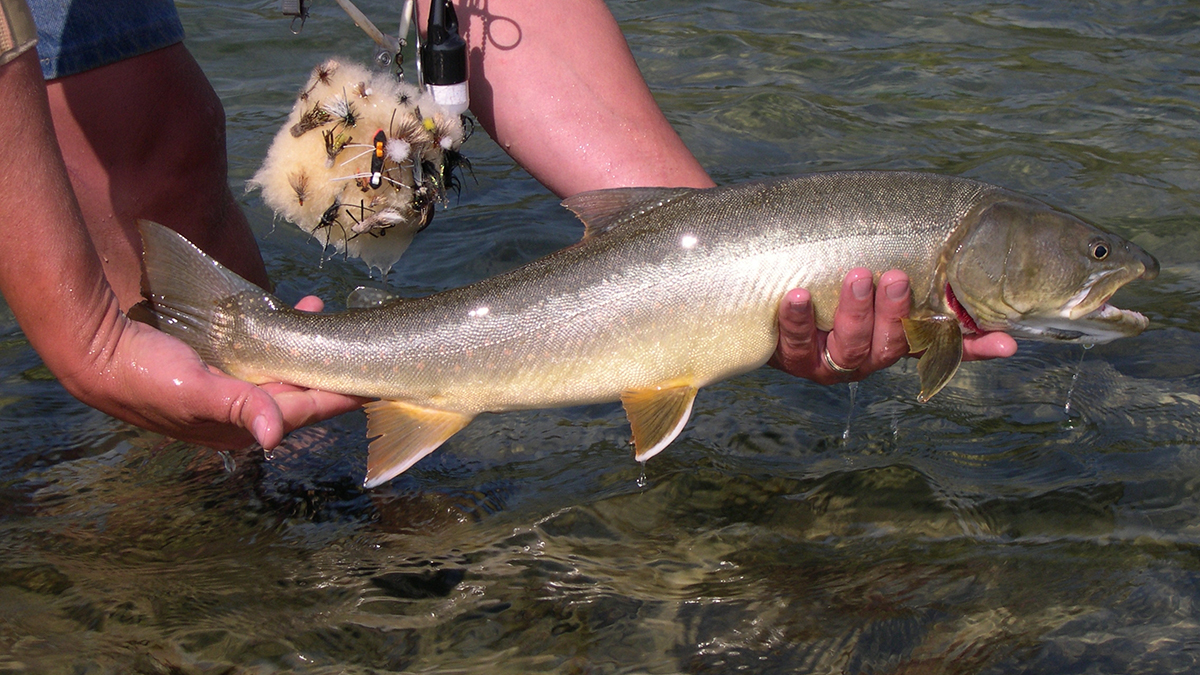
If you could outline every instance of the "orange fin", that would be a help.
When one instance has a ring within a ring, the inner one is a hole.
[[[689,419],[698,388],[689,380],[675,380],[653,387],[625,390],[620,396],[632,429],[636,460],[645,461],[657,454],[676,438]]]
[[[369,446],[367,473],[364,483],[364,488],[373,488],[395,477],[436,449],[450,437],[464,427],[473,419],[473,415],[422,407],[400,401],[380,400],[364,404],[368,417],[367,436],[374,439]]]
[[[636,217],[696,191],[694,188],[614,188],[577,193],[563,201],[562,205],[573,212],[585,225],[584,240],[598,236]]]

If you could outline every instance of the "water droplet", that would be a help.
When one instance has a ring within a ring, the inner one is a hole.
[[[859,383],[857,382],[850,382],[848,384],[850,395],[850,404],[842,437],[843,441],[847,441],[850,435],[850,430]]]
[[[1081,350],[1079,359],[1076,364],[1066,396],[1064,407],[1064,413],[1070,417],[1072,413],[1071,409],[1073,393],[1079,378],[1081,371],[1082,362],[1087,350],[1092,345],[1084,345],[1084,351]]]
[[[642,462],[639,462],[640,466],[640,471],[639,476],[636,481],[636,485],[641,489],[645,489],[648,484],[645,468],[646,464],[643,460]]]
[[[236,470],[236,462],[233,457],[232,454],[227,451],[217,451],[223,462],[226,473],[233,474]]]

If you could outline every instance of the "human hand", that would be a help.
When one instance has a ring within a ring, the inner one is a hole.
[[[62,384],[81,401],[131,424],[182,440],[220,449],[238,449],[257,442],[265,448],[273,448],[292,430],[354,409],[362,405],[364,399],[277,383],[258,386],[233,378],[204,364],[188,345],[151,327],[125,318],[123,314],[115,313],[100,333],[98,356],[86,367],[60,377]],[[324,306],[319,299],[309,296],[296,305],[302,311],[318,311]]]
[[[816,327],[809,293],[801,288],[789,291],[781,302],[779,314],[780,337],[777,349],[768,364],[791,374],[825,384],[860,380],[878,370],[888,367],[910,352],[900,319],[908,316],[911,300],[907,275],[900,270],[892,270],[882,275],[877,286],[872,283],[872,273],[863,267],[849,271],[844,280],[832,332],[819,331]],[[1015,339],[1001,332],[964,336],[964,361],[979,360],[1011,356],[1016,350]],[[834,363],[853,372],[841,374],[824,362],[823,353],[826,348]]]
[[[0,155],[0,175],[5,181],[0,197],[0,291],[30,344],[67,390],[85,403],[124,421],[178,438],[224,449],[243,447],[255,441],[270,449],[291,429],[358,407],[359,399],[277,385],[258,387],[212,370],[185,343],[131,319],[121,311],[122,303],[136,302],[140,266],[127,238],[134,230],[116,224],[121,219],[102,202],[91,230],[74,189],[80,186],[89,206],[103,189],[88,187],[122,185],[98,166],[96,174],[63,164],[64,151],[59,147],[44,79],[34,50],[0,66],[0,118],[22,131]],[[224,167],[203,164],[226,194]],[[162,185],[129,203],[145,209],[152,193],[161,201]],[[166,184],[196,189],[195,181],[165,180]],[[223,164],[223,139],[201,143],[211,150],[215,141]],[[116,290],[105,273],[107,260],[114,280],[121,279]],[[212,216],[227,220],[235,218],[219,208]],[[90,147],[87,136],[81,136],[79,147]],[[47,246],[30,246],[29,241],[50,242]],[[128,257],[111,255],[123,247]],[[84,178],[73,187],[71,177]],[[30,193],[45,197],[31,201]],[[235,204],[226,193],[227,205]]]

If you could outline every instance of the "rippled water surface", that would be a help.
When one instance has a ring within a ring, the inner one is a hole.
[[[1200,648],[1200,9],[1194,2],[788,2],[621,0],[611,4],[660,103],[688,145],[720,183],[813,170],[914,167],[1000,183],[1053,203],[1141,243],[1164,263],[1160,279],[1123,290],[1115,300],[1152,318],[1146,334],[1091,349],[1025,343],[1012,360],[969,365],[932,403],[917,405],[914,364],[901,364],[860,384],[852,409],[847,387],[819,387],[766,369],[702,391],[691,423],[677,442],[643,469],[629,457],[626,423],[617,405],[482,417],[431,457],[383,488],[364,493],[365,422],[357,413],[296,433],[269,458],[250,451],[224,456],[137,431],[75,402],[52,380],[5,312],[0,345],[0,673],[460,672],[465,673],[1170,673],[1196,670]],[[318,4],[301,35],[293,36],[271,2],[225,2],[180,4],[191,48],[226,102],[233,181],[251,176],[311,66],[333,53],[369,60],[372,47],[332,3]],[[408,295],[446,289],[502,271],[577,240],[580,227],[480,132],[465,146],[475,177],[393,271],[392,284]],[[318,248],[248,195],[243,199],[285,300],[313,291],[336,300],[366,277],[354,262],[320,260]],[[394,6],[374,1],[362,7],[381,23],[394,23]]]

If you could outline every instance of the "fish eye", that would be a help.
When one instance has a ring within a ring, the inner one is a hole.
[[[1102,241],[1096,241],[1098,242],[1093,242],[1090,248],[1090,253],[1095,260],[1104,260],[1109,254],[1110,250],[1108,245]]]

